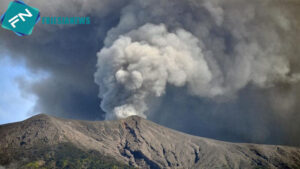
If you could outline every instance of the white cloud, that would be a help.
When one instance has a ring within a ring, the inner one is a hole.
[[[0,124],[14,122],[23,120],[34,114],[39,112],[33,112],[33,108],[36,101],[36,97],[32,95],[26,94],[20,88],[18,84],[18,79],[22,78],[29,83],[31,83],[42,78],[38,75],[34,75],[28,71],[22,62],[12,62],[9,57],[5,56],[1,56],[0,61],[0,73],[1,77],[0,88],[1,88],[0,95]]]

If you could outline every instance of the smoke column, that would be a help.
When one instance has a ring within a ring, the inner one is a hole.
[[[120,21],[118,25],[109,31],[105,40],[105,45],[97,54],[98,60],[95,81],[99,86],[102,109],[107,112],[106,119],[123,118],[133,115],[145,117],[151,112],[151,108],[147,104],[165,94],[168,84],[179,88],[186,87],[189,95],[212,99],[233,97],[242,89],[249,84],[262,88],[272,87],[277,83],[297,83],[300,75],[292,71],[290,64],[291,56],[283,50],[287,45],[281,36],[285,33],[293,30],[293,24],[288,14],[281,13],[280,9],[270,1],[261,2],[257,1],[245,2],[241,0],[231,0],[227,1],[209,0],[195,1],[191,0],[181,1],[177,0],[173,1],[146,1],[135,0],[122,9]]]
[[[86,16],[91,18],[91,25],[36,25],[33,35],[21,38],[6,30],[0,28],[0,53],[8,56],[13,60],[21,60],[33,74],[40,71],[48,73],[47,79],[31,84],[19,80],[18,84],[23,92],[35,95],[37,99],[34,111],[65,118],[72,118],[84,120],[97,120],[121,118],[135,114],[145,117],[161,125],[195,135],[227,141],[271,144],[300,145],[300,104],[300,84],[299,80],[300,64],[299,54],[300,34],[300,0],[225,0],[87,0],[40,0],[36,1],[24,0],[29,5],[40,9],[42,16],[59,16],[63,17]],[[1,0],[0,11],[4,13],[11,0]]]

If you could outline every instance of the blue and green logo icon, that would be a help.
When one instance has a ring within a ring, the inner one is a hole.
[[[3,28],[10,30],[16,33],[17,35],[22,36],[29,35],[32,33],[33,29],[36,24],[40,19],[40,13],[38,9],[36,8],[31,7],[27,5],[23,2],[19,0],[15,0],[9,4],[8,8],[6,12],[6,13],[1,16],[1,24]]]

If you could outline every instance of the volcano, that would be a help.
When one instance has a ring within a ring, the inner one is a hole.
[[[92,168],[142,168],[159,169],[172,168],[189,169],[193,168],[206,169],[216,168],[247,169],[251,168],[256,169],[261,168],[300,169],[300,148],[294,147],[271,145],[263,145],[243,143],[232,143],[194,136],[182,133],[159,125],[137,116],[132,116],[125,119],[109,121],[84,121],[63,119],[42,114],[33,117],[21,122],[2,125],[0,127],[0,168]]]

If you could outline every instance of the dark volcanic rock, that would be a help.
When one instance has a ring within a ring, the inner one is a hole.
[[[206,169],[213,168],[280,168],[291,168],[296,169],[300,168],[300,149],[292,147],[269,145],[245,144],[231,143],[198,137],[189,135],[166,128],[136,116],[133,116],[126,119],[115,121],[104,121],[94,122],[70,120],[56,118],[44,115],[38,115],[22,122],[0,126],[0,159],[1,165],[14,166],[9,163],[18,163],[23,152],[23,158],[30,158],[26,151],[35,149],[37,152],[44,147],[56,147],[56,151],[58,145],[71,145],[84,152],[96,152],[102,156],[114,159],[121,163],[140,168],[183,168],[181,169],[196,168]]]

